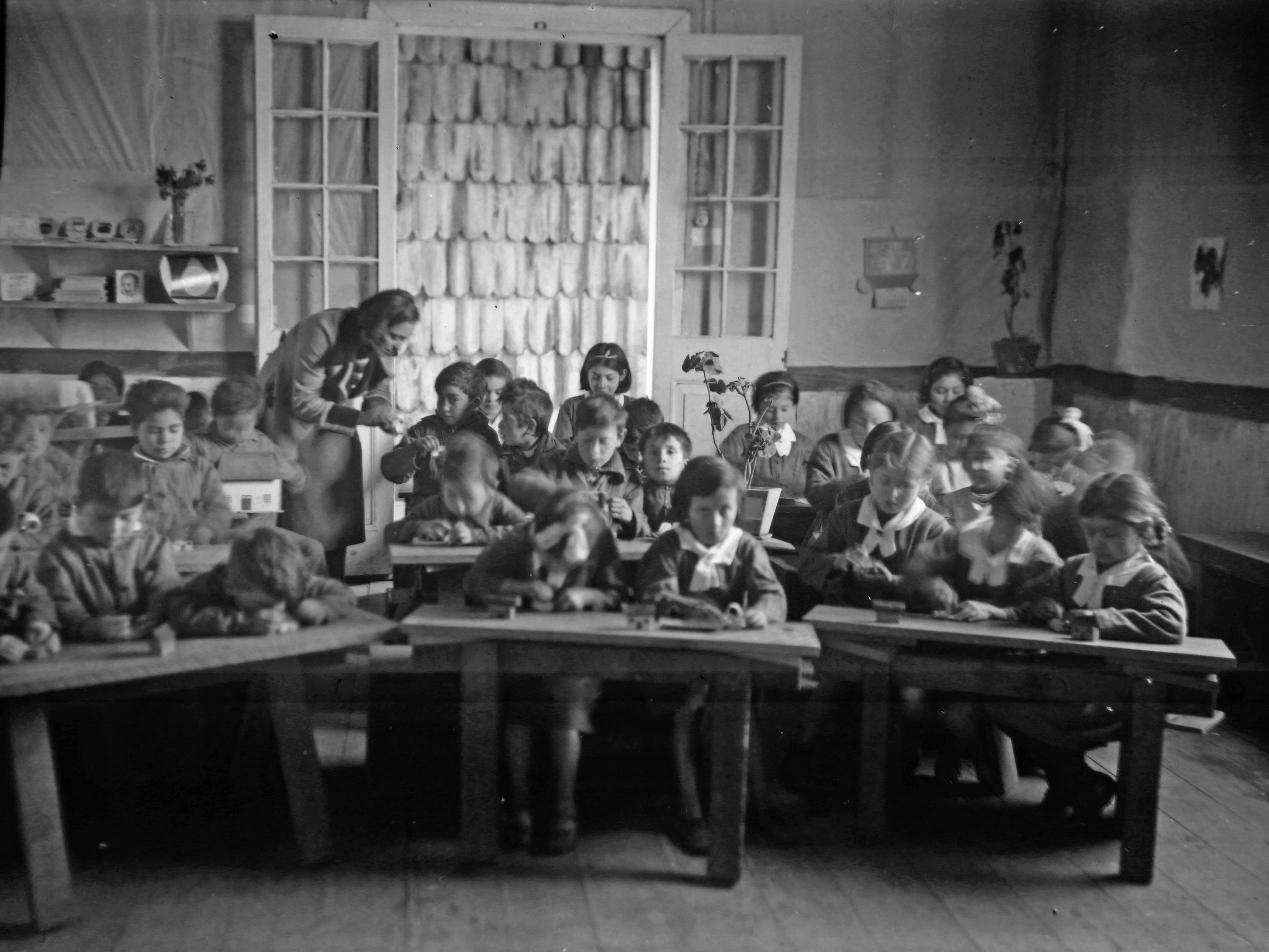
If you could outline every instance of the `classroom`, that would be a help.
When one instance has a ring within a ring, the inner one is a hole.
[[[1269,949],[1269,628],[1269,335],[1262,301],[1269,298],[1269,4],[1245,0],[5,0],[0,146],[0,748],[9,753],[0,785],[0,950],[271,949],[584,950]]]

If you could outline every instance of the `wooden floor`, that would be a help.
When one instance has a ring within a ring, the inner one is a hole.
[[[904,795],[890,842],[863,850],[851,842],[849,809],[820,809],[801,826],[809,844],[783,847],[754,834],[741,884],[727,891],[696,884],[704,862],[680,854],[661,832],[667,804],[662,778],[594,776],[581,789],[584,835],[577,855],[549,859],[518,855],[480,872],[465,871],[455,860],[453,789],[434,772],[384,779],[357,765],[327,769],[339,856],[323,868],[299,869],[290,864],[284,815],[275,795],[235,811],[191,797],[157,795],[137,803],[133,817],[101,828],[72,817],[73,863],[83,919],[43,938],[27,934],[13,844],[5,841],[0,889],[0,952],[11,949],[223,952],[425,950],[569,950],[756,950],[859,950],[1022,950],[1269,950],[1269,748],[1259,739],[1224,726],[1208,736],[1169,731],[1166,742],[1156,880],[1150,888],[1115,881],[1116,841],[1069,842],[1038,811],[1039,781],[1030,779],[1010,802],[980,795],[940,799],[918,786]],[[358,733],[337,713],[322,732],[324,758],[334,765],[359,761]]]

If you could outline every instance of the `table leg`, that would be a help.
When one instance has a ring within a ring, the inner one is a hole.
[[[302,864],[320,863],[329,857],[332,845],[325,791],[313,733],[313,726],[305,695],[300,659],[288,659],[271,665],[266,674],[270,716],[273,727],[285,790],[288,800],[294,834]]]
[[[1120,749],[1119,795],[1122,799],[1122,833],[1120,859],[1120,877],[1132,883],[1150,884],[1153,874],[1163,737],[1165,723],[1164,684],[1149,678],[1134,679],[1127,732]]]
[[[860,842],[867,845],[876,843],[884,838],[886,830],[885,804],[890,723],[890,678],[888,665],[864,662],[862,676],[861,756],[858,799],[858,834]]]
[[[32,922],[36,929],[45,931],[70,921],[76,912],[62,823],[61,807],[46,709],[39,700],[21,699],[8,702],[6,719],[21,844],[25,863],[27,896]]]
[[[463,645],[461,660],[461,831],[463,852],[467,860],[475,862],[493,862],[498,854],[498,827],[497,820],[500,750],[498,696],[498,661],[496,643],[477,642]]]
[[[748,671],[715,673],[710,682],[714,717],[711,752],[710,850],[707,861],[707,879],[720,885],[732,886],[739,880],[742,866],[746,804],[749,735],[751,679]]]

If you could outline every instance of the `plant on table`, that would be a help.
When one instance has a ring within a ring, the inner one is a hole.
[[[1019,305],[1031,296],[1025,285],[1027,264],[1024,247],[1019,240],[1023,232],[1023,222],[1014,220],[1000,220],[995,225],[992,245],[993,259],[1004,264],[1000,277],[1001,292],[1007,299],[1003,314],[1007,336],[993,343],[993,347],[1000,372],[1006,375],[1016,375],[1028,373],[1033,370],[1040,351],[1040,344],[1028,335],[1017,331],[1016,316]]]
[[[709,416],[711,437],[716,450],[721,455],[717,436],[734,419],[718,399],[729,392],[742,397],[747,412],[746,436],[743,471],[746,489],[751,486],[758,460],[773,456],[778,435],[774,428],[764,420],[769,412],[765,406],[755,420],[749,395],[753,384],[743,376],[725,380],[719,355],[715,352],[703,351],[690,354],[683,360],[683,372],[700,372],[705,383],[707,398],[704,413]]]
[[[185,204],[190,192],[204,185],[212,186],[215,182],[214,175],[207,172],[208,162],[204,159],[200,159],[179,172],[172,166],[161,164],[156,167],[155,183],[158,187],[160,199],[170,199],[172,203],[171,214],[171,238],[174,244],[184,242]]]

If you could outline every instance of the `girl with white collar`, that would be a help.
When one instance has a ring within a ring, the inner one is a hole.
[[[822,437],[814,448],[809,461],[805,497],[817,510],[828,511],[837,505],[844,489],[864,478],[864,466],[861,458],[863,446],[869,433],[879,424],[894,420],[897,416],[897,402],[893,391],[881,381],[867,380],[849,390],[843,409],[844,430]]]
[[[927,438],[933,446],[940,462],[948,458],[948,438],[943,424],[946,411],[952,402],[963,395],[973,383],[973,377],[968,367],[956,357],[945,356],[933,361],[926,369],[918,395],[921,406],[911,423],[912,428]]]

